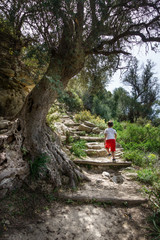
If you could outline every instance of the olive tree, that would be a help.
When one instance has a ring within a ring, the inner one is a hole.
[[[18,39],[24,42],[31,43],[37,42],[46,46],[48,50],[49,60],[49,64],[46,72],[27,97],[21,110],[17,116],[19,124],[18,130],[21,135],[21,142],[28,152],[33,158],[42,153],[45,153],[50,156],[51,160],[49,171],[50,177],[53,183],[58,186],[62,184],[62,176],[65,175],[69,177],[73,186],[82,175],[73,164],[51,140],[49,129],[46,125],[46,116],[49,109],[57,97],[57,91],[60,86],[65,88],[70,78],[78,74],[83,67],[87,56],[93,54],[106,56],[115,55],[118,57],[129,55],[129,47],[132,47],[132,43],[140,44],[150,42],[155,48],[160,39],[160,4],[159,0],[140,0],[138,1],[128,0],[43,0],[0,0],[0,14],[12,27]]]

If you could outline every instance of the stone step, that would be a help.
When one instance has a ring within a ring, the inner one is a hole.
[[[88,156],[93,157],[108,157],[108,154],[104,147],[102,148],[99,146],[93,146],[96,148],[86,149],[85,151]],[[121,152],[116,151],[115,154],[116,157],[119,157],[123,155],[123,153]]]
[[[145,198],[141,196],[137,196],[136,193],[130,194],[132,193],[128,194],[128,193],[125,188],[124,188],[123,192],[119,191],[116,191],[115,193],[114,189],[110,190],[112,189],[104,190],[106,189],[96,190],[79,190],[75,192],[63,192],[59,193],[58,197],[61,199],[69,201],[69,200],[81,202],[93,203],[97,202],[104,203],[112,205],[121,205],[129,207],[130,206],[135,206],[146,203],[148,200]]]
[[[86,152],[86,154],[91,157],[93,156],[94,157],[107,157],[107,155],[108,155],[106,150],[104,149],[88,149],[84,151]]]
[[[62,118],[60,119],[64,119],[71,120],[71,119],[68,115],[64,115],[60,117]]]
[[[117,161],[115,162],[108,160],[109,161],[105,160],[99,160],[103,158],[100,158],[98,161],[97,158],[93,159],[94,158],[91,158],[86,160],[84,159],[77,159],[73,161],[74,163],[82,165],[87,165],[102,166],[106,166],[111,167],[109,166],[124,167],[128,167],[132,165],[132,163],[130,162],[124,162],[119,160],[115,160]]]
[[[73,123],[75,122],[71,123],[73,122],[62,122],[68,127],[75,127],[80,125],[77,123]]]
[[[86,143],[87,148],[90,149],[100,149],[104,148],[104,144],[102,147],[100,144],[94,144]]]
[[[81,136],[80,139],[83,140],[87,141],[88,142],[104,142],[104,137],[95,137],[85,136]]]

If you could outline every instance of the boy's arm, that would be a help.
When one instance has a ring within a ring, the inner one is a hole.
[[[117,133],[115,133],[115,141],[117,138]]]

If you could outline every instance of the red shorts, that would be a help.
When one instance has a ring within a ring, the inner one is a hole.
[[[109,148],[107,149],[111,148],[111,151],[114,152],[115,151],[116,143],[115,139],[108,139],[110,140],[106,140],[105,144],[105,148]]]

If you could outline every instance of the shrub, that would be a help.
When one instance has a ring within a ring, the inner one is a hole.
[[[85,151],[86,147],[86,141],[82,140],[79,140],[73,143],[72,144],[71,152],[74,153],[75,156],[80,157],[85,157],[86,155]]]
[[[139,150],[132,150],[124,152],[124,155],[123,155],[125,159],[125,160],[130,161],[131,161],[136,165],[141,166],[145,166],[146,164],[146,159],[145,161],[146,156],[144,152],[140,152]]]
[[[115,120],[114,122],[113,120],[113,125],[114,123],[113,128],[117,131],[122,131],[123,129],[123,127],[121,123]]]
[[[150,168],[145,168],[147,169],[142,169],[137,172],[138,174],[138,180],[140,180],[142,182],[152,185],[155,183],[153,182],[158,182],[159,180],[159,178],[156,171],[155,170]]]
[[[106,124],[105,120],[99,117],[100,116],[92,115],[90,111],[84,110],[77,114],[75,114],[75,119],[77,122],[82,121],[82,122],[85,121],[89,121],[93,123],[97,126],[101,128],[101,129],[105,129],[106,128]]]
[[[118,139],[122,145],[124,149],[138,149],[142,150],[146,152],[154,152],[160,154],[160,128],[158,127],[159,128],[154,127],[149,124],[147,124],[144,126],[143,126],[136,124],[127,123],[124,128],[123,131],[119,131],[118,134]]]

